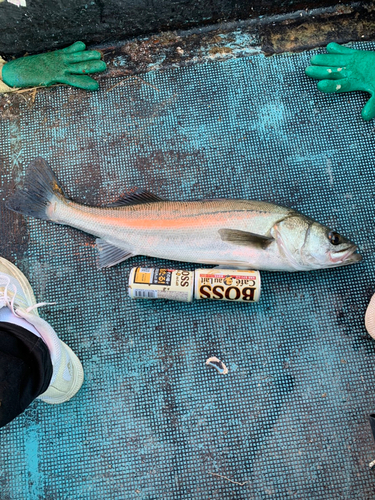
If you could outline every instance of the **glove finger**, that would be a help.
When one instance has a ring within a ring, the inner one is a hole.
[[[63,49],[62,48],[63,52],[65,52],[70,54],[72,53],[84,51],[86,49],[86,45],[82,42],[81,41],[77,41],[70,46]]]
[[[87,90],[97,90],[99,86],[98,82],[92,78],[88,76],[82,76],[67,74],[60,78],[60,82],[58,83],[62,83]]]
[[[375,95],[372,95],[372,96],[366,104],[362,110],[361,114],[363,119],[367,121],[372,120],[375,116]]]
[[[69,69],[70,73],[75,74],[88,74],[105,71],[106,69],[106,65],[104,61],[100,60],[91,60],[93,61],[88,61],[69,65]]]
[[[331,67],[344,67],[348,64],[349,60],[347,55],[323,54],[319,54],[312,57],[309,64],[320,66]]]
[[[336,80],[342,79],[347,77],[347,71],[341,68],[332,68],[320,66],[310,66],[305,69],[305,73],[309,76],[316,79],[323,80],[323,79]]]
[[[323,92],[330,93],[336,93],[347,92],[352,90],[350,80],[346,79],[341,79],[343,80],[321,80],[317,85],[318,89]]]
[[[67,59],[68,63],[77,63],[86,61],[91,60],[96,60],[101,59],[101,53],[97,51],[83,51],[83,52],[68,54]]]
[[[340,45],[336,43],[332,42],[327,45],[327,52],[331,54],[352,54],[357,51],[356,50],[351,48]]]

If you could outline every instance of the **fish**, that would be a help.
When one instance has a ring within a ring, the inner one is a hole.
[[[334,231],[293,209],[267,202],[236,199],[206,199],[195,201],[169,201],[140,188],[123,195],[114,203],[104,207],[93,207],[77,203],[67,198],[56,176],[45,159],[38,157],[29,164],[26,171],[23,188],[18,188],[5,205],[15,212],[75,228],[95,236],[98,253],[98,268],[108,268],[135,256],[140,255],[176,261],[181,261],[241,269],[251,269],[271,271],[304,271],[343,266],[359,262],[361,258],[356,245]]]

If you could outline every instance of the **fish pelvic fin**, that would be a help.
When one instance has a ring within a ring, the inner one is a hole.
[[[117,247],[111,244],[100,238],[99,237],[96,241],[98,252],[97,264],[100,269],[104,268],[108,268],[113,266],[134,256],[134,254],[128,250]]]
[[[45,220],[50,220],[47,209],[51,204],[59,198],[64,198],[64,194],[59,182],[46,160],[40,157],[38,157],[31,162],[27,168],[23,188],[18,188],[14,194],[6,201],[6,207],[11,210],[27,216],[30,216]]]
[[[243,246],[251,246],[260,248],[264,249],[275,240],[273,239],[275,238],[240,230],[236,230],[223,228],[218,231],[220,236],[222,240],[227,242]]]

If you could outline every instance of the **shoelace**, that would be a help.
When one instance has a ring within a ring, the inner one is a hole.
[[[17,286],[11,282],[10,278],[6,276],[0,276],[0,302],[4,302],[7,307],[9,307],[13,314],[18,317],[22,317],[15,311],[15,301],[17,293]],[[46,305],[53,305],[57,303],[53,303],[41,302],[43,303],[38,303],[27,308],[24,310],[28,313],[37,308],[42,307]],[[13,292],[13,296],[11,299],[8,294],[8,290]],[[13,287],[13,290],[10,290],[10,287]],[[1,289],[4,287],[3,292]]]

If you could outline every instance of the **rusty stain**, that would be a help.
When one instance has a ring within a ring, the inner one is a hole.
[[[214,44],[218,44],[222,43],[222,37],[218,35],[214,35],[211,39],[211,43]]]
[[[222,47],[212,47],[209,51],[210,54],[212,55],[221,54],[225,54],[232,53],[233,51],[230,47],[224,46]]]
[[[297,25],[293,24],[289,24],[279,31],[269,32],[265,38],[267,40],[265,52],[269,54],[274,53],[292,52],[310,49],[318,46],[322,46],[326,45],[332,41],[343,43],[357,39],[369,39],[373,30],[374,22],[372,21],[357,23],[354,27],[351,19],[342,19],[339,21],[327,21],[318,25],[313,22],[309,21]],[[340,29],[337,25],[340,24]]]
[[[298,13],[274,17],[248,20],[239,22],[236,31],[232,24],[207,27],[198,32],[194,29],[179,33],[170,31],[144,38],[133,39],[122,44],[96,48],[103,52],[108,68],[107,72],[98,76],[98,80],[119,76],[125,76],[174,67],[182,67],[215,59],[215,61],[244,56],[262,52],[266,55],[285,52],[296,52],[326,45],[332,41],[343,43],[350,41],[371,39],[375,22],[375,6],[353,5],[332,7],[304,12],[302,16]],[[243,43],[243,38],[247,38],[248,42]]]
[[[375,20],[375,5],[365,7],[361,6],[356,9],[354,6],[340,6],[332,11],[324,12],[316,16],[306,16],[303,18],[292,18],[284,20],[280,23],[274,26],[269,24],[264,26],[261,34],[263,51],[268,55],[276,53],[291,52],[306,50],[320,46],[324,46],[333,41],[340,43],[345,43],[350,41],[371,39],[373,36],[373,32]]]

